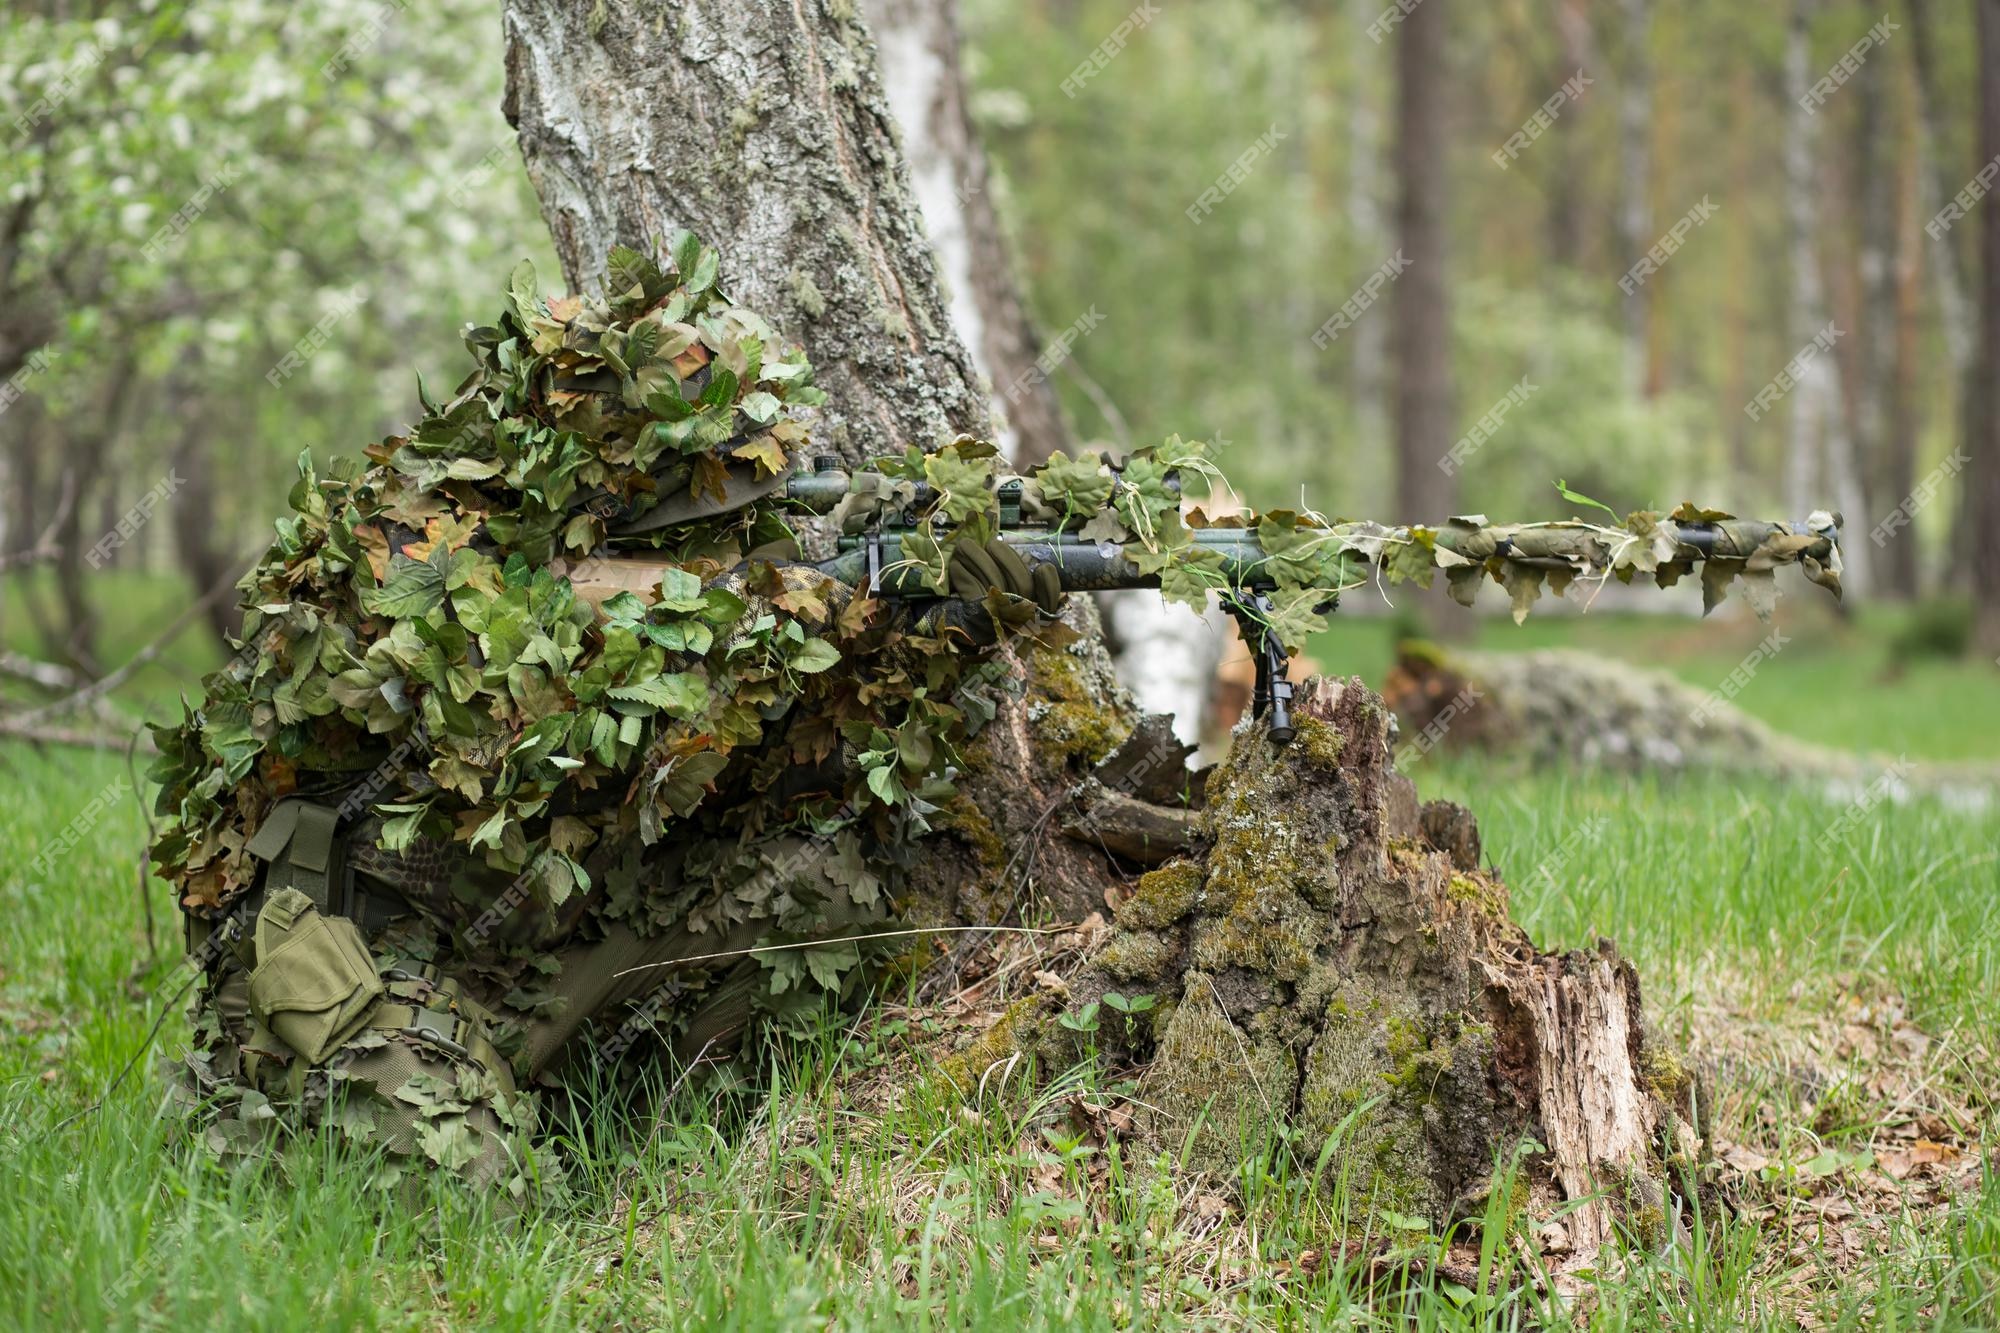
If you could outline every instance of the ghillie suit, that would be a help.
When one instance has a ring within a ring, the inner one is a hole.
[[[662,1042],[680,1065],[725,1062],[747,1031],[853,998],[912,932],[893,919],[937,896],[925,881],[899,902],[925,835],[965,803],[951,785],[995,707],[983,654],[1010,642],[1068,635],[1052,618],[1065,588],[1150,585],[1193,603],[1221,590],[1252,624],[1270,662],[1267,739],[1285,741],[1283,651],[1317,629],[1340,591],[1368,578],[1428,582],[1441,568],[1462,601],[1488,575],[1507,586],[1521,616],[1543,586],[1644,574],[1666,584],[1699,564],[1712,597],[1740,574],[1756,598],[1782,563],[1837,585],[1839,555],[1824,515],[1795,530],[1701,511],[1500,527],[1472,518],[1398,529],[1282,511],[1213,522],[1183,508],[1178,473],[1212,471],[1198,447],[1173,440],[1112,467],[1059,453],[1024,479],[997,478],[991,446],[970,439],[886,458],[829,488],[793,474],[816,393],[804,358],[716,290],[717,255],[683,236],[668,271],[629,249],[612,253],[608,299],[543,298],[524,264],[498,324],[467,332],[476,370],[414,428],[321,478],[304,458],[274,545],[245,581],[243,648],[177,728],[158,728],[161,835],[153,860],[178,892],[203,978],[184,1086],[207,1111],[216,1148],[249,1151],[324,1124],[483,1181],[520,1179],[535,1085],[561,1085],[568,1064]],[[1066,834],[1129,860],[1156,861],[1183,848],[1190,823],[1161,816],[1131,782],[1099,767],[1097,803]],[[784,513],[791,506],[831,509],[844,554],[806,565]],[[1058,706],[1103,729],[1104,702],[1081,691]],[[1039,836],[1054,808],[1007,825]],[[1092,761],[1130,739],[1105,733]]]
[[[412,430],[321,476],[304,457],[275,543],[245,581],[243,647],[177,727],[157,729],[159,810],[173,820],[152,851],[187,913],[191,951],[205,971],[183,1085],[207,1110],[211,1145],[244,1152],[321,1122],[485,1181],[517,1177],[533,1102],[523,1094],[592,1044],[614,1059],[639,1041],[665,1040],[682,1062],[718,1059],[749,1024],[852,998],[881,946],[853,939],[883,918],[966,737],[992,710],[962,678],[977,649],[1005,632],[1054,630],[1050,589],[1022,580],[924,609],[884,604],[802,564],[773,490],[806,438],[798,410],[818,400],[805,359],[715,289],[716,253],[682,238],[668,272],[629,250],[613,254],[609,299],[542,298],[524,264],[497,325],[467,331],[476,370]],[[576,589],[611,548],[646,551],[666,565],[647,588],[586,600]],[[593,1030],[591,1020],[630,1014],[615,1032]]]

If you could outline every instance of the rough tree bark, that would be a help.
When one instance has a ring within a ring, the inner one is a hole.
[[[1298,703],[1299,740],[1274,748],[1260,723],[1241,732],[1204,812],[1178,814],[1155,803],[1184,780],[1166,719],[1141,719],[1110,673],[1087,605],[1077,605],[1080,641],[999,659],[1000,713],[969,749],[960,795],[939,816],[907,895],[913,917],[991,923],[1021,911],[1026,884],[1073,918],[1101,906],[1129,869],[1190,845],[1196,854],[1152,871],[1118,910],[1123,930],[1077,987],[1079,1005],[1110,987],[1154,990],[1165,1002],[1151,1031],[1130,1033],[1130,1056],[1148,1061],[1149,1132],[1174,1143],[1199,1119],[1198,1159],[1233,1163],[1239,1119],[1296,1124],[1310,1159],[1337,1133],[1349,1149],[1337,1159],[1363,1197],[1442,1217],[1469,1207],[1495,1161],[1531,1134],[1546,1148],[1527,1162],[1538,1197],[1578,1203],[1567,1224],[1579,1249],[1596,1244],[1621,1215],[1645,1238],[1671,1230],[1657,1145],[1684,1152],[1691,1139],[1673,1105],[1683,1081],[1643,1038],[1635,976],[1607,949],[1562,958],[1538,953],[1509,919],[1504,887],[1479,869],[1476,830],[1464,812],[1418,804],[1388,759],[1388,713],[1358,684],[1308,683]],[[765,307],[823,365],[850,456],[921,419],[984,426],[968,358],[951,334],[860,25],[812,1],[758,22],[692,5],[678,19],[634,20],[623,10],[509,0],[511,109],[570,278],[586,280],[613,239],[656,241],[675,223],[694,223],[726,251],[733,290]],[[1447,0],[1428,0],[1406,24],[1403,98],[1404,226],[1423,299],[1402,330],[1404,426],[1420,425],[1422,493],[1403,497],[1414,513],[1447,512],[1435,463],[1450,430],[1442,277],[1444,167],[1434,94]],[[1022,1010],[956,1062],[982,1071],[1012,1047],[1068,1041],[1071,1030]],[[805,279],[824,297],[810,312],[796,298]]]
[[[728,291],[805,345],[831,401],[818,444],[854,461],[961,431],[986,435],[991,422],[976,366],[954,330],[876,70],[869,35],[850,7],[821,0],[750,9],[713,0],[661,7],[507,0],[503,12],[508,44],[507,118],[516,127],[529,174],[570,286],[581,289],[600,283],[607,252],[617,242],[658,251],[674,229],[688,227],[726,250]]]
[[[958,431],[989,432],[987,399],[976,364],[954,330],[875,65],[874,41],[849,7],[823,0],[751,13],[707,1],[665,10],[507,0],[508,118],[517,126],[529,173],[571,285],[596,282],[611,244],[657,247],[676,227],[691,227],[724,252],[723,285],[804,346],[829,397],[813,447],[836,449],[851,462]],[[1054,831],[1069,789],[1133,729],[1139,713],[1117,684],[1088,599],[1074,598],[1069,616],[1084,637],[1068,648],[1004,657],[998,716],[982,735],[959,800],[937,820],[951,836],[934,839],[912,887],[921,914],[988,922],[1023,911],[1034,898],[1075,917],[1100,907],[1120,872],[1102,849]]]

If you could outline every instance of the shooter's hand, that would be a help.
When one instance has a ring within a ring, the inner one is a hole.
[[[983,544],[963,540],[953,548],[947,574],[951,594],[970,602],[982,602],[991,590],[1031,602],[1044,616],[1058,614],[1066,598],[1057,569],[1044,563],[1031,569],[1018,552],[997,537]]]

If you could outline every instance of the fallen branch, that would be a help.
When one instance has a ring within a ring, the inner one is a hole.
[[[48,690],[74,690],[87,683],[85,678],[72,669],[59,664],[41,661],[16,652],[0,650],[0,674]]]
[[[29,726],[19,722],[0,719],[0,737],[12,737],[39,744],[49,744],[101,750],[124,750],[134,746],[134,738],[130,735],[51,727]],[[135,747],[139,752],[152,753],[154,748],[150,737],[142,734]]]

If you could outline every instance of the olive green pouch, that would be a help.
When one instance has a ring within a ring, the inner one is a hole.
[[[285,888],[272,895],[260,912],[255,926],[256,966],[248,978],[249,1004],[252,1014],[309,1063],[318,1063],[361,1028],[366,1012],[386,991],[357,927],[348,919],[321,914],[304,892]]]

